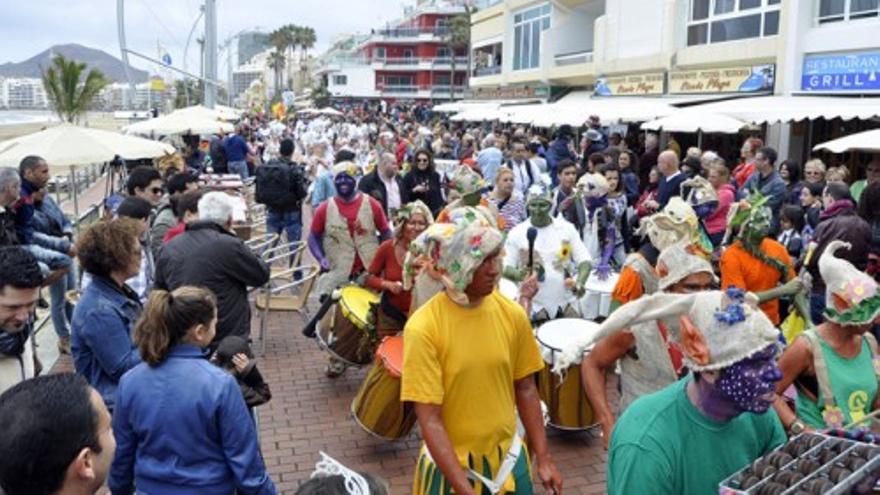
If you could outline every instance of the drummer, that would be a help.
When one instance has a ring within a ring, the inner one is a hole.
[[[321,300],[329,297],[332,291],[345,284],[362,276],[365,267],[369,267],[378,249],[379,241],[391,238],[391,232],[381,204],[375,199],[358,191],[355,187],[357,168],[353,163],[343,161],[333,167],[336,195],[319,205],[312,220],[308,242],[309,250],[320,266],[322,273],[317,283],[317,290]],[[341,361],[331,358],[325,372],[329,378],[339,377],[347,368]]]
[[[649,238],[638,251],[629,255],[625,261],[619,277],[612,292],[611,311],[626,303],[657,291],[659,279],[654,268],[659,252],[675,244],[683,242],[695,242],[698,238],[699,219],[691,206],[677,196],[670,199],[662,211],[642,219],[638,234]]]
[[[536,465],[537,482],[551,493],[562,493],[562,479],[549,454],[534,374],[545,367],[529,321],[523,309],[495,289],[501,269],[500,257],[504,235],[475,209],[464,208],[451,212],[452,219],[461,216],[472,221],[432,225],[413,244],[412,250],[416,252],[441,275],[445,288],[411,316],[405,330],[401,400],[413,402],[424,441],[417,464],[412,494],[484,494],[483,485],[492,493],[530,494],[534,492],[527,446]],[[527,443],[517,432],[516,411],[525,428]]]
[[[395,214],[395,237],[384,241],[379,247],[368,269],[368,275],[365,282],[365,287],[381,293],[380,305],[378,309],[376,327],[380,337],[396,334],[402,330],[410,311],[411,291],[403,289],[403,264],[410,245],[434,220],[429,208],[422,202],[417,200],[400,207]]]
[[[505,244],[504,277],[518,283],[535,276],[538,283],[538,291],[531,301],[531,318],[533,322],[542,323],[552,319],[564,317],[572,318],[578,317],[577,304],[578,296],[583,294],[583,289],[591,271],[591,262],[588,252],[573,225],[563,219],[551,217],[553,192],[545,187],[537,184],[530,187],[527,192],[528,221],[515,226],[509,233]],[[535,232],[532,256],[530,256],[528,234],[530,230]],[[528,266],[531,257],[535,266]]]
[[[615,420],[605,392],[605,374],[619,359],[621,372],[620,380],[621,392],[619,411],[623,412],[637,397],[654,392],[677,380],[686,373],[679,348],[674,342],[667,322],[650,320],[631,325],[631,315],[618,315],[616,311],[601,325],[597,334],[590,342],[596,345],[581,358],[582,382],[595,414],[596,419],[602,428],[604,444],[607,448]],[[683,294],[709,290],[717,283],[710,264],[702,257],[691,254],[685,245],[675,245],[664,250],[658,258],[657,270],[661,277],[659,284],[660,291]],[[576,361],[578,356],[563,356],[566,363]]]

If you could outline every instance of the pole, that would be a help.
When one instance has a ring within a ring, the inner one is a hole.
[[[78,195],[78,186],[76,178],[75,167],[76,166],[72,165],[70,166],[71,188],[73,194],[74,214],[74,218],[78,220],[79,218]]]
[[[207,108],[213,109],[216,103],[217,89],[217,30],[216,7],[216,0],[205,0],[205,68],[206,74],[204,104]]]
[[[200,10],[199,14],[193,24],[186,41],[183,54],[183,69],[185,73],[187,70],[187,56],[188,48],[195,30],[199,22],[204,14],[204,5],[200,6]],[[190,106],[190,94],[189,85],[185,79],[184,81],[184,85],[186,96],[186,107]]]
[[[127,47],[124,26],[124,0],[117,0],[117,19],[118,37],[125,76],[129,85],[128,94],[128,104],[123,106],[127,108],[132,108],[135,94],[135,84],[132,78],[129,63],[127,52]]]

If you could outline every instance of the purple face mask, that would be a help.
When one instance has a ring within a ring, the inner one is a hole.
[[[774,344],[755,355],[737,362],[721,371],[721,375],[715,385],[720,394],[742,412],[762,413],[768,410],[775,399],[775,384],[782,379],[782,373],[777,364],[776,359],[777,348]]]
[[[334,184],[337,192],[343,199],[349,199],[352,197],[355,190],[355,179],[344,173],[339,173],[334,179]]]

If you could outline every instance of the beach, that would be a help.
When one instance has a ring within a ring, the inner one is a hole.
[[[60,121],[56,115],[50,111],[28,110],[0,110],[0,142],[36,132],[51,126],[58,125]],[[118,131],[123,126],[129,121],[115,119],[112,112],[89,112],[80,124],[100,129]]]

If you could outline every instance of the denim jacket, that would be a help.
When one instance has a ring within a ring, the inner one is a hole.
[[[83,291],[82,296],[75,307],[71,324],[71,351],[77,373],[82,374],[100,394],[111,411],[114,407],[117,384],[124,373],[141,362],[140,356],[131,339],[131,333],[141,310],[141,305],[136,295],[126,286],[121,288],[108,278],[93,276],[92,281]]]
[[[141,363],[122,377],[117,393],[117,407],[113,417],[113,427],[117,448],[108,483],[113,494],[131,494],[136,484],[138,491],[154,495],[228,495],[232,493],[267,495],[276,493],[276,488],[268,475],[260,453],[255,427],[234,377],[208,361],[202,351],[194,345],[180,344],[171,348],[166,359],[156,366]]]

